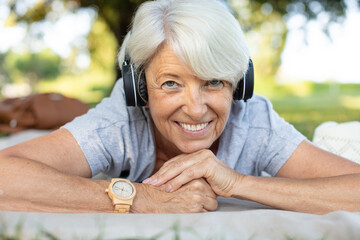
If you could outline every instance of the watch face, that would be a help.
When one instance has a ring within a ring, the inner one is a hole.
[[[121,197],[125,197],[123,198],[130,197],[133,193],[133,188],[131,184],[125,181],[118,181],[113,184],[112,188],[115,194]]]

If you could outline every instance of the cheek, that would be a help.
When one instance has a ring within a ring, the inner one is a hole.
[[[165,119],[166,121],[172,114],[175,111],[176,107],[176,101],[174,101],[170,98],[167,97],[163,94],[159,92],[156,92],[156,90],[152,91],[150,90],[148,94],[149,98],[148,104],[151,115],[153,120],[156,125],[163,124]]]
[[[159,118],[163,118],[163,115],[166,115],[166,111],[165,107],[160,104],[162,102],[158,100],[158,99],[150,97],[150,95],[149,94],[149,99],[148,104],[149,102],[149,108],[153,121],[154,119],[155,124]]]
[[[233,101],[231,92],[229,92],[217,98],[214,98],[213,104],[214,108],[213,109],[218,117],[219,123],[222,126],[217,126],[222,128],[225,127],[227,121],[230,113],[232,101]]]
[[[224,122],[224,125],[227,121],[230,113],[231,105],[231,101],[229,102],[224,103],[221,109],[219,110],[218,115],[222,122]]]
[[[231,87],[227,87],[216,97],[216,101],[214,97],[214,101],[215,100],[217,104],[219,109],[222,109],[223,112],[227,112],[231,106],[233,99],[232,89]]]

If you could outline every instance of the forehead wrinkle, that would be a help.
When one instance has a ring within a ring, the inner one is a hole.
[[[175,79],[180,79],[185,77],[184,75],[188,74],[184,68],[177,62],[173,62],[172,59],[166,58],[162,58],[157,66],[156,72],[155,76],[156,80],[160,79],[164,77],[167,77]]]
[[[180,67],[176,64],[172,64],[168,62],[164,64],[160,63],[160,65],[159,65],[156,73],[156,77],[157,79],[165,76],[176,78],[180,78],[180,75],[181,77],[183,71],[178,69]]]
[[[150,65],[153,67],[155,80],[156,82],[163,77],[169,77],[175,79],[184,79],[190,77],[196,77],[191,70],[189,72],[189,67],[185,66],[183,62],[181,62],[170,45],[164,43],[158,50],[154,56],[152,60],[153,61]]]

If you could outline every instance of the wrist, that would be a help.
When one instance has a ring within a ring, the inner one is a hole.
[[[151,185],[139,183],[133,183],[137,191],[137,194],[134,199],[132,207],[130,208],[130,212],[133,213],[144,213],[155,212],[156,205],[156,201],[153,201],[153,198],[152,189],[149,188],[153,188]]]
[[[246,193],[250,191],[251,191],[249,187],[251,184],[252,179],[253,177],[248,175],[240,174],[238,174],[234,185],[233,186],[230,196],[238,199],[247,200],[247,198]]]

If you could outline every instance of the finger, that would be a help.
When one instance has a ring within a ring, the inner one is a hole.
[[[217,200],[213,198],[207,197],[205,202],[204,203],[203,208],[207,210],[208,211],[214,211],[216,210],[218,206],[218,202]]]
[[[196,179],[192,181],[185,185],[186,186],[192,191],[196,191],[207,197],[209,197],[215,199],[217,196],[209,184],[204,178],[199,178],[201,179]]]
[[[203,213],[209,212],[208,211],[208,209],[207,211],[204,207],[201,211]]]
[[[171,165],[175,162],[178,161],[180,161],[181,158],[183,158],[183,154],[181,154],[165,162],[157,172],[148,178],[141,183],[150,184],[154,185],[157,181],[158,176],[163,174],[164,172],[168,171],[169,167],[170,169],[172,168],[168,166]]]
[[[201,191],[205,194],[203,195],[205,195],[210,198],[216,199],[217,198],[217,194],[213,191],[212,187],[205,181],[205,189]]]
[[[198,178],[200,179],[193,180],[192,183],[193,183],[197,182],[199,187],[198,186],[199,191],[204,192],[202,193],[206,193],[204,194],[209,197],[216,198],[217,196],[212,189],[210,185],[205,179],[206,178]]]
[[[192,181],[193,182],[189,183],[189,187],[191,184],[193,188],[195,186],[197,189],[198,194],[201,194],[203,198],[203,208],[204,208],[209,211],[213,211],[217,209],[218,205],[217,199],[216,201],[217,196],[212,189],[210,185],[206,182],[204,178],[203,178]]]
[[[185,155],[180,158],[173,159],[169,162],[165,163],[154,175],[149,178],[144,180],[143,183],[151,184],[155,186],[160,186],[165,183],[174,178],[180,174],[185,170],[189,168],[200,161],[201,159],[196,158],[189,155]]]
[[[187,194],[188,196],[187,198],[188,200],[186,204],[186,206],[190,211],[191,212],[199,212],[208,211],[208,209],[212,209],[215,207],[216,203],[215,203],[209,198],[200,192],[196,191],[194,191],[192,192]]]
[[[185,184],[186,184],[195,179],[197,179],[201,178],[206,175],[207,169],[201,166],[201,164],[196,164],[191,167],[186,169],[183,171],[177,176],[167,182],[165,190],[168,192],[172,192],[175,191]],[[159,176],[159,180],[161,181],[161,178],[164,176]]]
[[[216,196],[207,182],[202,179],[197,179],[187,184],[183,187],[185,191],[192,194],[191,202],[200,207],[201,205],[201,209],[205,209],[208,211],[212,211],[216,210],[218,204],[216,200]]]
[[[157,185],[156,186],[163,184],[181,174],[188,169],[195,167],[193,166],[201,165],[205,168],[208,169],[212,167],[214,162],[216,158],[211,151],[200,151],[187,155],[183,155],[183,157],[170,162],[159,171],[156,176],[156,180],[152,183]],[[187,173],[191,175],[191,170]],[[197,178],[192,178],[188,180],[192,180]]]
[[[203,162],[208,162],[212,163],[214,155],[211,151],[205,151],[201,150],[191,154],[183,154],[176,157],[168,161],[161,167],[159,171],[149,178],[144,180],[143,183],[151,184],[155,186],[159,186],[163,184],[173,178],[179,175],[183,171],[188,168],[196,164]]]

